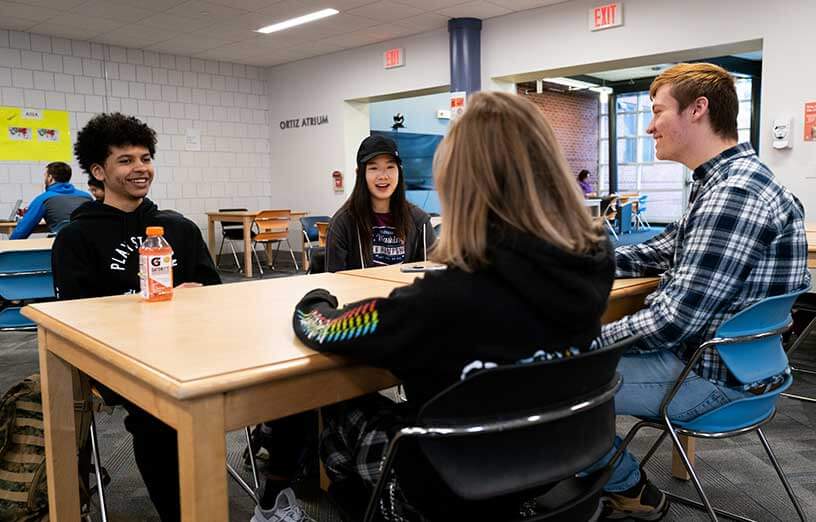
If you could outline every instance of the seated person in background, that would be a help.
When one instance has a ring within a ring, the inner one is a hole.
[[[798,199],[780,183],[759,159],[749,143],[738,144],[737,122],[738,100],[733,77],[723,69],[710,63],[679,64],[661,73],[651,85],[653,118],[646,132],[655,137],[657,159],[677,161],[692,170],[694,182],[684,217],[645,243],[616,249],[617,277],[662,276],[657,290],[647,297],[645,309],[603,327],[601,342],[605,346],[635,334],[643,336],[635,351],[625,354],[617,368],[625,380],[615,399],[616,412],[625,415],[658,416],[661,402],[698,346],[710,339],[721,324],[735,314],[766,297],[788,293],[809,286],[810,277],[806,267],[807,247],[803,222],[804,209]],[[714,350],[704,355],[668,409],[670,418],[687,421],[735,400],[767,391],[782,383],[784,376],[746,386],[739,385]],[[669,506],[666,496],[648,482],[637,461],[628,452],[619,461],[607,488],[606,517],[658,520]]]
[[[140,287],[138,259],[138,250],[148,226],[163,226],[165,238],[174,250],[173,274],[174,284],[184,287],[221,283],[197,225],[177,212],[160,209],[146,197],[154,177],[155,132],[138,119],[117,113],[96,115],[79,133],[73,150],[82,169],[105,186],[105,202],[89,201],[74,211],[70,222],[58,233],[52,249],[52,267],[57,298],[63,300],[138,293]],[[177,444],[176,431],[129,402],[123,401],[128,414],[124,425],[133,436],[133,447],[137,465],[147,487],[148,492],[163,522],[180,520]],[[123,400],[110,390],[100,386],[107,401],[119,403]],[[122,317],[123,328],[127,329],[128,317]]]
[[[326,271],[331,272],[425,260],[428,248],[434,243],[435,235],[429,215],[406,200],[402,163],[395,143],[390,139],[380,136],[371,136],[363,140],[357,152],[356,182],[351,196],[332,218],[328,229],[326,241]]]
[[[578,173],[577,180],[579,185],[585,197],[589,197],[595,195],[593,188],[588,178],[590,174],[588,170],[584,169]]]
[[[47,164],[44,177],[45,191],[32,200],[23,218],[19,221],[12,234],[10,239],[27,239],[43,217],[51,232],[56,233],[68,222],[71,214],[77,207],[92,199],[88,193],[76,189],[70,182],[72,173],[71,168],[68,164],[61,162],[55,162]]]
[[[600,321],[613,282],[614,260],[608,237],[586,212],[554,133],[537,108],[524,97],[497,92],[473,94],[463,115],[455,121],[436,153],[433,170],[446,223],[430,258],[447,266],[444,271],[430,272],[409,286],[394,290],[389,297],[368,299],[339,308],[337,299],[325,290],[312,290],[298,303],[293,320],[294,332],[309,348],[334,353],[390,370],[403,381],[408,401],[397,405],[376,394],[323,409],[326,428],[321,436],[321,456],[337,496],[349,498],[354,490],[373,491],[389,439],[399,428],[413,423],[420,406],[483,361],[507,365],[529,357],[541,350],[561,356],[588,349],[600,328]],[[518,505],[482,505],[474,512],[456,512],[450,520],[506,520],[508,515],[518,515]],[[375,327],[355,328],[346,318],[351,317]],[[423,477],[401,475],[400,480],[423,481]]]
[[[92,176],[90,176],[88,182],[88,187],[89,191],[96,201],[104,202],[105,193],[104,184]]]

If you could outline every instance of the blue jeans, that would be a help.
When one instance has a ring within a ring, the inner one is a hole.
[[[623,377],[623,383],[615,398],[615,407],[617,415],[628,415],[642,417],[660,417],[660,403],[670,390],[686,364],[673,353],[665,350],[657,352],[644,354],[627,354],[622,357],[617,370]],[[670,419],[682,421],[690,420],[735,400],[747,397],[748,393],[712,383],[692,372],[686,379],[683,385],[671,403],[668,411]],[[636,485],[640,479],[640,464],[628,451],[624,451],[615,466],[610,480],[604,490],[613,493],[625,491]],[[614,448],[603,458],[585,472],[591,472],[601,468],[607,464],[623,440],[616,436]]]

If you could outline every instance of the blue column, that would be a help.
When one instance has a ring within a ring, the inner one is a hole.
[[[481,90],[481,37],[482,20],[475,18],[455,18],[448,21],[450,41],[449,47],[450,59],[451,92],[465,91],[469,94]]]

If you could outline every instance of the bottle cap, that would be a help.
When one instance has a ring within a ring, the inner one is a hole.
[[[150,226],[146,228],[146,230],[147,236],[152,237],[157,236],[161,236],[163,235],[164,231],[163,227],[159,226]]]

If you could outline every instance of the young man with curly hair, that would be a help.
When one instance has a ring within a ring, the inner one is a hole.
[[[139,289],[138,250],[148,226],[163,226],[164,236],[174,250],[173,271],[174,282],[177,286],[196,286],[221,283],[197,224],[173,210],[161,210],[146,197],[155,175],[154,164],[156,133],[137,118],[115,113],[97,115],[79,132],[74,150],[82,170],[104,185],[104,201],[88,201],[71,214],[71,222],[62,228],[53,245],[52,266],[57,297],[62,300],[137,293]],[[128,415],[124,425],[132,435],[135,458],[151,498],[163,522],[180,520],[177,441],[175,430],[99,384],[107,401],[125,405]]]

